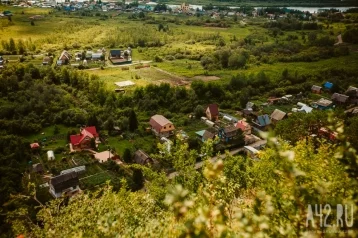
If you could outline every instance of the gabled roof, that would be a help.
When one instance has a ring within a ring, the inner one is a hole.
[[[144,165],[149,163],[153,163],[154,161],[150,158],[148,154],[147,154],[143,151],[141,150],[137,150],[134,154],[134,161],[135,163]]]
[[[358,96],[358,88],[351,86],[349,86],[349,87],[345,93],[346,94],[348,94],[352,96],[353,96],[355,92],[355,96]],[[352,95],[351,94],[352,92]]]
[[[81,132],[81,134],[76,135],[72,135],[70,136],[70,140],[71,144],[76,145],[77,145],[83,141],[86,137],[93,138],[98,137],[98,132],[97,134],[96,127],[94,126],[90,126],[92,127],[87,127],[82,129]]]
[[[215,135],[216,134],[208,130],[205,130],[204,134],[202,135],[204,136],[202,136],[205,141],[209,139],[214,139]]]
[[[152,116],[150,120],[150,124],[155,130],[160,131],[162,127],[168,124],[173,124],[173,123],[163,116],[161,115],[156,115]]]
[[[354,108],[349,109],[345,111],[345,113],[358,114],[358,107],[354,107]]]
[[[236,124],[236,128],[241,129],[243,131],[245,131],[247,126],[250,126],[246,121],[242,120],[238,121]]]
[[[272,124],[271,123],[271,121],[268,115],[266,114],[264,115],[262,115],[258,116],[257,121],[258,119],[258,123],[261,125],[259,126],[264,126]]]
[[[219,111],[218,106],[217,104],[210,104],[207,109],[210,112],[211,116],[217,116],[219,115]]]
[[[313,85],[311,89],[311,90],[315,91],[319,91],[323,88],[322,87],[315,85]]]
[[[229,126],[228,126],[224,128],[224,132],[227,134],[230,133],[235,132],[239,129],[235,127],[236,126],[231,125]]]
[[[61,54],[59,58],[60,59],[62,59],[63,56],[67,58],[69,61],[70,59],[71,58],[69,53],[65,50],[61,53]]]
[[[331,97],[332,100],[335,101],[339,102],[344,103],[348,100],[349,96],[343,95],[344,94],[334,93]]]
[[[74,171],[72,172],[56,176],[50,179],[50,182],[49,182],[53,187],[56,193],[61,192],[66,189],[72,187],[78,186],[79,185],[79,181],[77,173]]]
[[[303,112],[303,111],[307,113],[310,113],[313,109],[313,108],[306,105],[303,106],[298,110],[302,112]]]
[[[40,147],[39,143],[31,143],[30,146],[31,149],[36,149]]]
[[[273,119],[277,121],[279,121],[283,119],[287,114],[284,112],[278,109],[275,109],[273,113],[271,115],[271,119]]]

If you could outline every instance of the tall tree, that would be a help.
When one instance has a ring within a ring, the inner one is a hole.
[[[133,132],[134,131],[138,129],[138,121],[135,113],[134,110],[131,110],[129,116],[129,130]]]
[[[131,163],[132,161],[132,157],[130,149],[126,148],[123,154],[123,161],[127,163]]]

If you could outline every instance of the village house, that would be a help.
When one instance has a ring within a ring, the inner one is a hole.
[[[206,115],[209,120],[213,121],[217,121],[218,119],[219,113],[219,109],[217,104],[211,104],[207,107],[206,111]]]
[[[47,157],[49,161],[51,160],[55,160],[55,156],[53,151],[51,150],[49,151],[47,151]]]
[[[322,90],[322,87],[315,85],[313,85],[311,89],[312,93],[320,94]]]
[[[62,65],[66,65],[70,63],[71,56],[65,49],[61,54],[57,61],[57,65],[59,66]]]
[[[262,128],[266,128],[265,127],[270,125],[271,123],[271,121],[268,115],[266,114],[258,116],[256,121],[253,121],[253,123]]]
[[[324,88],[328,90],[331,90],[333,87],[333,83],[329,82],[327,82],[324,84]]]
[[[147,154],[143,151],[142,150],[138,150],[134,153],[133,160],[134,162],[138,164],[143,165],[153,164],[154,162],[154,160]]]
[[[245,135],[250,135],[251,133],[251,125],[244,120],[241,120],[236,123],[236,128],[241,129]]]
[[[196,132],[196,133],[198,137],[198,139],[202,141],[203,142],[207,141],[208,139],[212,139],[212,141],[215,137],[217,133],[215,129],[211,128],[208,129],[199,131]]]
[[[36,150],[40,148],[40,147],[39,143],[32,143],[31,142],[30,147],[32,150]]]
[[[81,129],[80,134],[70,136],[70,141],[72,148],[72,150],[76,150],[79,151],[83,149],[90,149],[90,148],[94,149],[96,148],[92,148],[91,141],[93,139],[94,139],[96,144],[100,143],[99,138],[99,134],[98,134],[95,126],[90,126],[92,127],[88,127]]]
[[[218,135],[220,139],[226,142],[227,142],[233,139],[237,134],[238,130],[239,129],[232,125],[231,125],[224,128],[220,128],[218,132]]]
[[[278,109],[275,109],[271,115],[270,117],[272,122],[274,123],[278,123],[277,122],[282,120],[287,117],[287,113],[284,112]]]
[[[349,99],[351,103],[358,104],[358,88],[352,86],[348,86],[350,87],[346,90],[345,95],[349,96]]]
[[[173,123],[163,116],[161,115],[156,115],[152,116],[149,123],[150,123],[151,127],[152,130],[155,135],[161,137],[169,137],[169,136],[174,134],[175,127],[174,127]]]
[[[67,196],[71,196],[80,190],[79,185],[79,179],[77,173],[73,171],[73,172],[62,174],[54,177],[50,179],[49,184],[49,191],[51,195],[55,198],[60,198],[63,194]]]
[[[312,104],[313,107],[321,110],[326,110],[332,108],[333,104],[333,102],[327,99],[322,98]]]
[[[184,13],[185,13],[189,12],[190,8],[190,7],[189,3],[182,3],[180,7],[180,10]]]
[[[343,94],[335,93],[331,96],[331,100],[335,103],[337,104],[341,104],[341,105],[346,103],[348,101],[349,97],[349,96]]]

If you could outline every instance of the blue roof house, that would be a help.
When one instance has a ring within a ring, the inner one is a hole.
[[[334,84],[330,82],[326,82],[324,85],[325,90],[326,89],[330,89],[328,90],[332,89],[333,85]]]

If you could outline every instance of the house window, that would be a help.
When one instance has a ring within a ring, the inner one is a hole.
[[[169,125],[169,129],[170,128],[173,126]]]
[[[166,126],[164,126],[164,129],[166,129]]]

